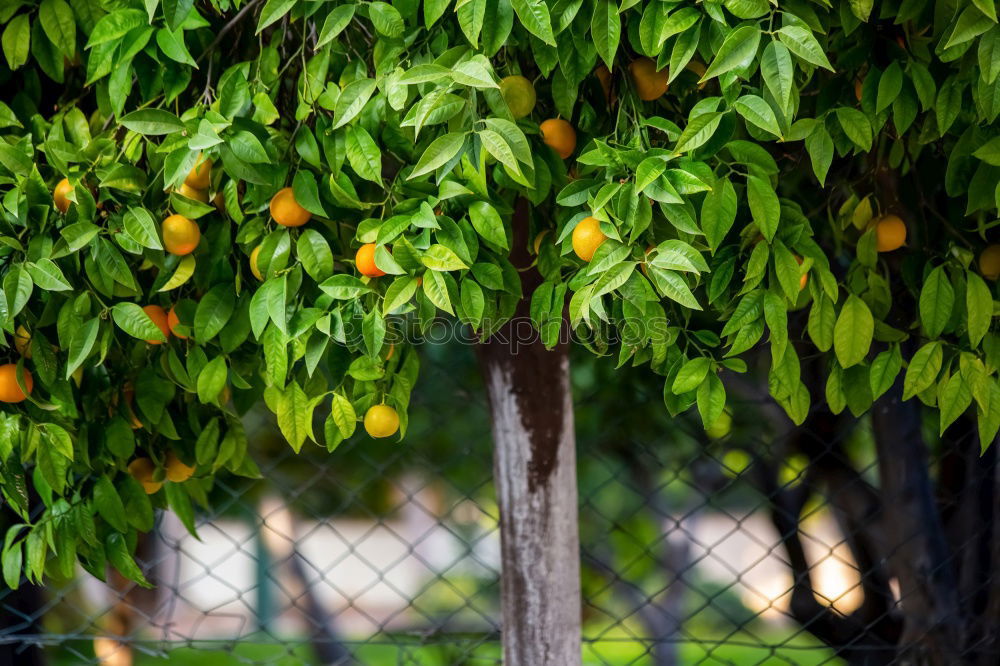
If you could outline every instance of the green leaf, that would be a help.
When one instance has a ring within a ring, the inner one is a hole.
[[[873,401],[876,400],[892,386],[902,366],[902,356],[898,345],[893,345],[889,350],[879,353],[873,361],[870,369],[869,378]]]
[[[458,256],[453,250],[441,244],[433,244],[421,255],[420,260],[425,266],[433,271],[438,271],[443,272],[469,268]]]
[[[163,250],[156,222],[149,211],[141,207],[128,208],[125,214],[123,220],[125,230],[128,235],[141,246],[156,250]]]
[[[105,538],[105,552],[111,564],[125,577],[145,587],[152,587],[146,579],[130,554],[123,534],[112,532]]]
[[[851,294],[842,308],[837,320],[834,331],[834,348],[836,356],[841,366],[846,369],[863,361],[868,352],[872,341],[874,328],[874,320],[870,310],[865,302],[855,295]]]
[[[772,242],[778,227],[781,213],[780,204],[776,193],[768,180],[751,174],[747,180],[747,194],[748,204],[754,221],[768,242]]]
[[[708,243],[713,252],[719,247],[734,223],[737,211],[737,200],[734,187],[727,177],[717,181],[712,191],[706,194],[701,211],[701,227]]]
[[[293,381],[283,390],[278,393],[275,411],[279,428],[281,432],[297,454],[307,438],[313,439],[312,428],[312,414],[314,406],[297,383]]]
[[[321,283],[332,275],[334,271],[334,261],[331,249],[325,238],[317,231],[313,229],[306,229],[300,233],[296,246],[296,253],[306,273],[318,283]]]
[[[346,143],[346,154],[351,166],[358,175],[367,180],[377,183],[381,183],[381,176],[382,166],[380,149],[365,129],[357,125],[353,125],[347,128]]]
[[[228,372],[224,356],[219,356],[208,362],[200,371],[197,378],[197,391],[200,402],[204,404],[211,404],[217,401],[226,383]]]
[[[408,179],[412,179],[431,172],[445,165],[461,151],[465,143],[466,136],[465,132],[454,132],[439,137],[431,143],[421,156]]]
[[[30,23],[28,14],[22,12],[9,21],[0,41],[7,63],[11,70],[17,69],[27,61],[30,44]]]
[[[469,206],[469,216],[474,228],[488,243],[505,250],[509,248],[507,237],[502,220],[494,207],[486,201],[476,201]]]
[[[734,30],[727,35],[718,52],[700,81],[704,82],[735,69],[743,69],[749,66],[757,52],[761,36],[761,31],[758,25],[744,25]]]
[[[349,438],[356,430],[358,417],[352,404],[347,398],[339,393],[335,392],[332,396],[330,420],[331,418],[339,431],[340,437],[344,439]]]
[[[713,136],[719,125],[723,116],[723,112],[708,112],[697,116],[690,121],[679,137],[674,152],[678,154],[691,151],[704,144]]]
[[[376,80],[366,78],[351,82],[345,86],[337,100],[334,111],[336,121],[331,129],[336,129],[346,124],[355,118],[362,110],[376,89]]]
[[[903,73],[898,61],[893,61],[886,69],[879,78],[878,89],[876,100],[876,113],[880,113],[891,105],[899,95],[902,89],[903,83]]]
[[[76,22],[71,7],[63,0],[43,0],[39,7],[39,13],[38,18],[47,37],[60,51],[65,56],[71,59],[75,57],[76,51]]]
[[[872,146],[873,137],[871,125],[866,115],[860,110],[848,107],[838,107],[836,110],[836,116],[845,133],[854,144],[865,151],[870,151]]]
[[[328,14],[320,31],[316,46],[317,50],[334,39],[349,25],[355,13],[355,4],[344,4],[336,7]]]
[[[925,344],[916,352],[910,361],[904,378],[903,399],[907,400],[933,385],[941,369],[943,358],[943,348],[941,342],[933,341]]]
[[[199,302],[194,316],[193,327],[195,338],[201,343],[206,343],[215,337],[229,321],[235,308],[235,296],[232,283],[218,284],[206,293]]]
[[[118,327],[132,337],[146,341],[153,340],[166,343],[166,338],[159,328],[137,304],[122,302],[112,307],[112,316]]]
[[[69,353],[65,377],[68,381],[72,375],[84,362],[92,350],[96,341],[100,323],[99,318],[94,317],[73,330],[69,346]]]
[[[100,516],[112,527],[122,533],[128,530],[124,505],[113,484],[107,476],[102,476],[96,481],[93,492],[93,499],[95,508]]]
[[[184,123],[175,115],[162,109],[148,108],[131,112],[122,117],[119,121],[124,127],[144,135],[164,135],[184,130]]]
[[[680,368],[672,384],[671,389],[674,394],[680,395],[696,389],[707,377],[712,365],[711,359],[706,357],[698,357],[687,362]]]
[[[971,271],[967,271],[966,302],[968,335],[973,348],[977,347],[988,331],[991,323],[994,309],[991,291],[982,278],[977,274]]]
[[[744,95],[735,102],[734,106],[738,113],[755,126],[780,137],[781,131],[774,112],[764,99],[755,95]]]
[[[710,373],[697,389],[697,406],[704,427],[709,429],[721,416],[725,407],[726,399],[726,392],[722,380],[714,373]]]
[[[398,37],[402,35],[405,29],[403,19],[399,11],[393,6],[384,2],[371,2],[368,4],[369,12],[369,16],[373,25],[378,33],[387,37]]]
[[[280,19],[291,10],[296,3],[296,0],[267,0],[260,14],[255,34],[258,34],[266,28]]]
[[[787,48],[780,41],[772,41],[764,49],[760,63],[762,79],[779,106],[787,113],[791,103],[791,96],[794,83],[794,64]]]
[[[919,301],[919,308],[921,320],[928,337],[933,338],[939,337],[950,320],[954,305],[955,297],[954,290],[943,266],[939,266],[929,274],[921,290]]]
[[[957,372],[939,386],[937,397],[940,417],[940,427],[939,434],[943,435],[944,431],[972,404],[972,391],[963,373]]]
[[[511,0],[511,4],[521,23],[527,30],[545,43],[552,46],[556,45],[555,37],[552,28],[549,10],[544,0]]]
[[[37,286],[46,291],[69,291],[74,289],[66,279],[61,269],[51,260],[47,258],[41,258],[34,262],[30,262],[25,265],[27,271]]]
[[[834,71],[826,55],[811,31],[798,25],[787,25],[776,31],[779,39],[786,45],[791,52],[799,58],[809,63],[829,70]]]
[[[615,55],[619,44],[621,29],[621,21],[616,3],[609,0],[597,0],[591,23],[591,36],[601,57],[609,69],[613,69]]]
[[[434,271],[427,271],[423,277],[423,293],[433,305],[450,314],[454,314],[449,293],[445,279],[441,273]]]

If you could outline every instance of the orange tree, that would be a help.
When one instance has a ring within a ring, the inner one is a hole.
[[[107,562],[142,583],[130,551],[137,531],[151,528],[153,507],[171,507],[189,525],[215,473],[257,474],[238,414],[263,399],[294,450],[313,440],[332,450],[362,422],[373,436],[405,435],[409,397],[419,370],[408,325],[423,329],[444,312],[488,339],[516,316],[531,317],[545,346],[558,348],[569,329],[592,350],[661,374],[666,408],[675,414],[694,406],[707,426],[719,419],[726,403],[725,374],[741,374],[763,348],[770,396],[799,424],[817,401],[833,412],[864,413],[876,400],[929,406],[939,433],[960,418],[974,417],[984,449],[1000,427],[999,337],[991,330],[1000,248],[988,245],[1000,195],[1000,141],[993,126],[1000,110],[1000,27],[991,1],[807,2],[648,0],[412,0],[361,2],[290,0],[45,0],[3,3],[0,78],[0,318],[8,346],[0,373],[2,494],[22,519],[5,533],[1,562],[6,583],[71,575],[76,561],[99,576]],[[494,415],[548,418],[546,410],[505,412],[494,400]],[[803,382],[805,357],[819,369],[820,382]],[[322,433],[312,431],[313,411],[329,411]]]

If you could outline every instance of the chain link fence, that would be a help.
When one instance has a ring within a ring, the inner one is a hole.
[[[492,484],[488,409],[473,352],[467,346],[427,346],[406,440],[401,444],[354,437],[332,454],[311,445],[295,456],[264,414],[250,413],[246,423],[263,479],[222,478],[210,492],[212,510],[199,513],[197,538],[166,513],[137,547],[137,558],[156,587],[146,591],[116,576],[103,583],[83,573],[64,585],[0,591],[0,614],[6,615],[0,639],[29,663],[72,664],[483,664],[500,662],[498,518]],[[585,664],[792,664],[901,663],[899,608],[907,593],[868,547],[882,529],[876,503],[880,482],[871,420],[817,413],[801,428],[792,427],[752,380],[726,378],[735,403],[731,420],[705,433],[694,414],[672,418],[663,407],[661,381],[644,370],[613,370],[613,362],[580,354],[574,358],[573,377],[578,432],[584,659]],[[981,458],[973,430],[949,441],[931,440],[932,475],[939,478],[975,463],[996,470],[992,455]],[[983,505],[974,527],[962,533],[966,553],[993,539],[993,508]],[[946,534],[968,499],[937,490]],[[968,588],[963,604],[989,604],[990,575]],[[990,659],[985,640],[968,640],[962,653]]]

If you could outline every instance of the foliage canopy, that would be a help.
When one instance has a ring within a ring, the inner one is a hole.
[[[800,423],[814,399],[860,415],[903,374],[904,397],[935,407],[942,433],[963,411],[976,409],[982,442],[991,442],[1000,426],[1000,338],[992,329],[998,258],[991,249],[976,270],[1000,201],[1000,26],[991,0],[813,1],[713,0],[398,0],[394,2],[175,0],[14,0],[0,5],[3,60],[0,69],[0,318],[13,368],[0,376],[0,490],[25,521],[7,532],[1,557],[6,583],[71,575],[76,560],[100,577],[107,562],[143,583],[130,554],[136,531],[151,529],[154,507],[170,506],[193,530],[193,502],[204,503],[216,472],[257,476],[239,416],[263,397],[293,449],[312,439],[333,450],[375,404],[396,408],[402,434],[419,363],[410,341],[446,312],[486,338],[510,318],[522,296],[511,225],[518,199],[530,201],[530,250],[545,282],[530,295],[532,318],[546,344],[556,344],[567,322],[582,343],[625,364],[648,365],[665,379],[664,401],[673,414],[695,406],[707,427],[719,418],[727,398],[720,371],[747,372],[747,360],[765,359],[771,395]],[[826,396],[811,396],[799,375],[805,357],[826,367]],[[167,481],[169,458],[198,468],[192,480]],[[312,432],[313,411],[329,409],[322,435]],[[137,457],[152,460],[152,475],[127,471]],[[577,240],[594,256],[583,262],[572,250]],[[32,494],[46,509],[29,515]]]

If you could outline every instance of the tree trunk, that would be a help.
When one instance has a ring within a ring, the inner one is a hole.
[[[494,446],[494,474],[500,513],[502,566],[501,585],[503,650],[507,666],[570,666],[581,663],[581,612],[575,440],[567,345],[562,344],[549,352],[533,334],[526,338],[530,294],[542,279],[533,268],[521,272],[523,296],[512,319],[478,349],[491,409]],[[527,252],[528,212],[526,202],[519,201],[514,216],[513,263],[521,270],[532,264]]]
[[[904,620],[903,633],[900,639],[901,663],[944,665],[960,663],[962,615],[958,595],[958,582],[955,576],[948,545],[935,501],[933,486],[929,474],[928,454],[920,431],[919,407],[914,400],[903,402],[901,378],[875,405],[872,411],[872,422],[878,458],[880,482],[886,514],[887,532],[893,547],[889,555],[889,569],[899,582],[900,604]]]

